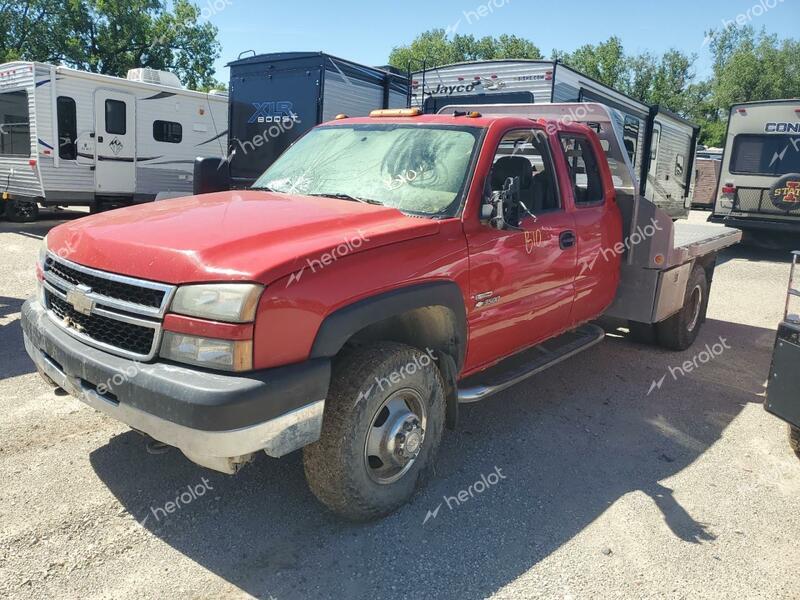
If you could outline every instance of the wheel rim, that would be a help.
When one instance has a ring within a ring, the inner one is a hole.
[[[364,454],[365,467],[370,479],[379,484],[384,485],[396,482],[408,472],[416,461],[423,446],[427,421],[427,410],[421,395],[415,390],[406,388],[393,393],[382,403],[373,416],[366,438]]]
[[[24,202],[16,203],[13,209],[17,216],[21,218],[32,218],[35,213],[35,207],[32,203]]]
[[[691,313],[692,317],[687,329],[690,332],[694,331],[699,321],[702,304],[702,288],[698,285],[693,289],[690,301]]]

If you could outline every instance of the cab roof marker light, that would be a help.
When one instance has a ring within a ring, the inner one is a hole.
[[[375,118],[406,117],[416,117],[423,114],[420,108],[414,107],[416,108],[394,109],[381,109],[370,111],[370,118]]]

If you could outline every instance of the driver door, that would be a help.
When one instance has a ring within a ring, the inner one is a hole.
[[[467,234],[470,263],[470,305],[468,309],[470,328],[470,339],[467,369],[482,368],[500,359],[543,341],[569,328],[571,311],[575,293],[574,283],[577,265],[577,242],[572,207],[565,206],[559,192],[548,138],[541,129],[507,131],[497,149],[487,185],[493,191],[501,190],[509,178],[519,177],[520,200],[519,221],[500,230],[484,222],[478,229]]]

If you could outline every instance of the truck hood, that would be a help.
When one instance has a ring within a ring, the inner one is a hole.
[[[300,269],[311,261],[330,261],[356,252],[438,233],[439,221],[409,217],[395,209],[343,200],[246,190],[201,195],[115,210],[79,219],[59,226],[50,232],[47,243],[50,251],[79,264],[115,273],[172,284],[221,280],[254,281],[266,284]]]

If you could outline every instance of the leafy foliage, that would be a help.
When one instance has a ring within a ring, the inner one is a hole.
[[[128,69],[142,66],[173,71],[188,88],[201,89],[220,86],[213,78],[213,63],[220,53],[216,26],[202,19],[199,7],[186,0],[176,0],[170,3],[171,8],[162,0],[0,0],[0,62],[21,59],[64,64],[87,71],[124,77]]]
[[[434,29],[420,34],[410,45],[395,47],[389,56],[389,64],[404,70],[410,68],[414,70],[421,69],[423,64],[428,68],[468,61],[513,58],[540,59],[544,57],[540,50],[533,42],[517,36],[503,34],[496,38],[488,36],[478,39],[471,35],[455,35],[449,40],[445,29]]]

